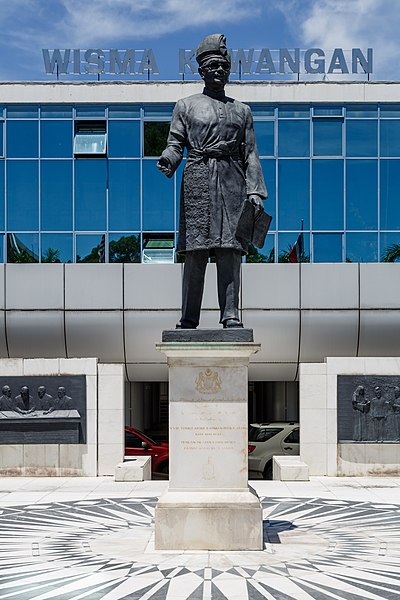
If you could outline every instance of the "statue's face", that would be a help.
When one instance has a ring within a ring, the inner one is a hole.
[[[21,388],[21,397],[25,399],[29,397],[29,388],[24,386],[24,387]]]
[[[381,389],[380,387],[376,387],[375,389],[375,393],[378,399],[381,397]]]
[[[199,69],[199,72],[205,83],[206,87],[214,91],[222,91],[229,79],[230,69],[230,63],[222,57],[214,56],[204,61],[204,62]]]
[[[8,397],[11,397],[11,388],[8,386],[4,386],[2,389],[3,394]]]
[[[46,390],[45,387],[42,386],[38,388],[38,394],[39,398],[43,398],[45,394]]]
[[[59,388],[58,389],[57,394],[60,399],[64,397],[65,395],[65,389],[61,387]]]

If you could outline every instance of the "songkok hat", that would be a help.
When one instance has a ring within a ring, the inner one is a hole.
[[[200,43],[196,51],[196,59],[199,65],[210,55],[219,55],[223,57],[230,63],[230,56],[227,49],[226,44],[226,39],[225,35],[221,34],[210,34],[203,39]]]

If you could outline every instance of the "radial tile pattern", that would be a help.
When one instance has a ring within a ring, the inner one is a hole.
[[[104,499],[4,508],[0,511],[0,598],[23,600],[241,600],[394,600],[400,598],[400,506],[336,500],[281,498],[263,499],[264,514],[265,550],[257,552],[158,552],[154,550],[152,521],[157,498],[151,497],[117,499]]]

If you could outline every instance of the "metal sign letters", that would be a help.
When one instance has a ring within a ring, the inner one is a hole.
[[[368,75],[373,72],[373,49],[369,48],[364,53],[359,47],[348,50],[337,48],[328,52],[318,47],[304,50],[298,48],[292,49],[282,48],[278,50],[263,49],[239,49],[230,50],[232,61],[232,74],[260,76],[291,74],[354,74],[363,73]],[[78,49],[43,49],[42,51],[46,73],[60,75],[103,74],[119,76],[126,75],[160,74],[153,49],[148,48],[143,50],[129,49],[125,50],[109,49],[111,50],[93,49],[84,50]],[[183,76],[197,73],[197,65],[195,59],[195,50],[180,49],[178,54],[179,74]]]

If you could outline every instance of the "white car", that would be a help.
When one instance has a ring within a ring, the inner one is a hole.
[[[299,424],[292,422],[270,422],[272,423],[251,424],[249,428],[248,447],[249,454],[248,459],[249,478],[262,477],[267,480],[272,478],[272,457],[275,455],[299,455]]]

